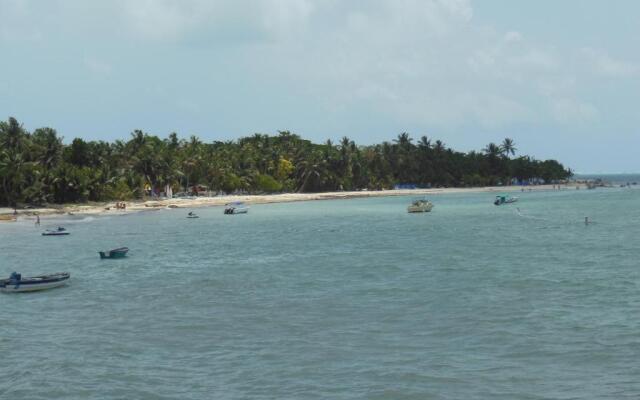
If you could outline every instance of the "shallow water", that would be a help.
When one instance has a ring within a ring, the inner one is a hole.
[[[519,203],[496,207],[491,194],[437,195],[432,214],[406,214],[410,198],[400,197],[254,205],[248,215],[226,216],[220,207],[197,209],[200,219],[185,219],[187,210],[166,210],[122,216],[43,220],[43,227],[35,228],[31,222],[0,225],[0,277],[17,270],[24,275],[63,271],[73,274],[68,286],[41,293],[0,295],[5,320],[0,326],[0,399],[75,399],[98,398],[147,399],[588,399],[640,398],[640,268],[638,257],[640,230],[640,190],[631,188],[518,193]],[[100,260],[96,251],[125,245],[132,249],[125,260]],[[73,233],[67,237],[41,237],[41,230],[62,223]],[[585,227],[584,216],[594,222]]]

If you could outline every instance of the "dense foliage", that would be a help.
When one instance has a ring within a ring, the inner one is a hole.
[[[41,128],[29,133],[13,117],[0,122],[0,205],[59,203],[143,198],[151,190],[162,191],[169,184],[175,192],[206,188],[212,191],[256,193],[261,192],[307,192],[391,188],[398,184],[413,184],[419,187],[442,186],[477,186],[539,181],[550,182],[570,177],[572,173],[555,160],[538,161],[526,156],[510,159],[516,150],[512,140],[506,138],[501,145],[491,143],[481,152],[460,153],[448,148],[439,140],[432,142],[424,136],[415,144],[407,133],[401,133],[394,141],[370,146],[359,146],[345,136],[339,143],[315,144],[287,131],[282,131],[276,136],[258,134],[235,141],[204,143],[194,136],[187,140],[180,140],[174,132],[164,139],[135,130],[127,142],[84,141],[78,137],[66,146],[53,128]]]

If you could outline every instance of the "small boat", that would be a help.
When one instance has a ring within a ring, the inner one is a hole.
[[[234,203],[229,203],[225,205],[224,214],[243,214],[248,213],[249,207],[248,207],[242,202],[232,202]]]
[[[0,291],[5,292],[25,292],[49,289],[64,285],[70,277],[70,274],[65,272],[46,275],[23,278],[18,272],[13,272],[9,278],[7,279],[0,280]]]
[[[414,200],[410,206],[408,206],[407,210],[410,214],[411,213],[430,212],[433,208],[433,204],[429,201],[426,199],[416,199],[418,200]]]
[[[56,229],[50,230],[52,229],[47,229],[46,231],[41,234],[44,236],[63,236],[68,235],[71,233],[67,231],[66,230],[66,229],[62,227],[57,227]]]
[[[196,214],[192,212],[189,212],[187,216],[187,218],[198,218],[200,217]]]
[[[120,247],[122,248],[113,249],[109,251],[104,252],[102,251],[99,252],[101,260],[102,259],[107,259],[124,258],[129,250],[128,247]]]
[[[495,201],[494,200],[494,205],[498,206],[499,205],[514,203],[518,201],[518,197],[512,197],[504,195],[497,195]]]

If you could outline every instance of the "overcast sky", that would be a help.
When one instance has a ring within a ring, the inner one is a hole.
[[[0,119],[15,116],[29,129],[51,125],[68,141],[74,137],[107,140],[127,138],[134,128],[162,136],[176,130],[182,137],[195,134],[208,141],[289,130],[318,142],[347,136],[362,144],[379,143],[407,130],[415,139],[425,134],[461,151],[480,149],[490,142],[512,137],[520,151],[541,158],[556,158],[578,172],[640,172],[640,128],[640,1],[539,0],[533,1],[471,0],[124,0],[102,1],[70,0],[0,0]]]

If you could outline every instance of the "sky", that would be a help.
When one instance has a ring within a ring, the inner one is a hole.
[[[480,150],[489,143],[512,137],[520,153],[543,159],[554,158],[580,173],[640,172],[640,97],[640,2],[633,0],[540,0],[534,1],[486,0],[127,0],[96,1],[74,0],[0,0],[0,120],[13,115],[29,130],[45,126],[55,127],[67,142],[78,136],[90,140],[127,139],[134,128],[164,137],[174,131],[184,138],[194,134],[206,141],[234,139],[243,136],[289,130],[318,143],[347,136],[361,145],[391,140],[405,130],[417,139],[425,135],[460,151]]]

